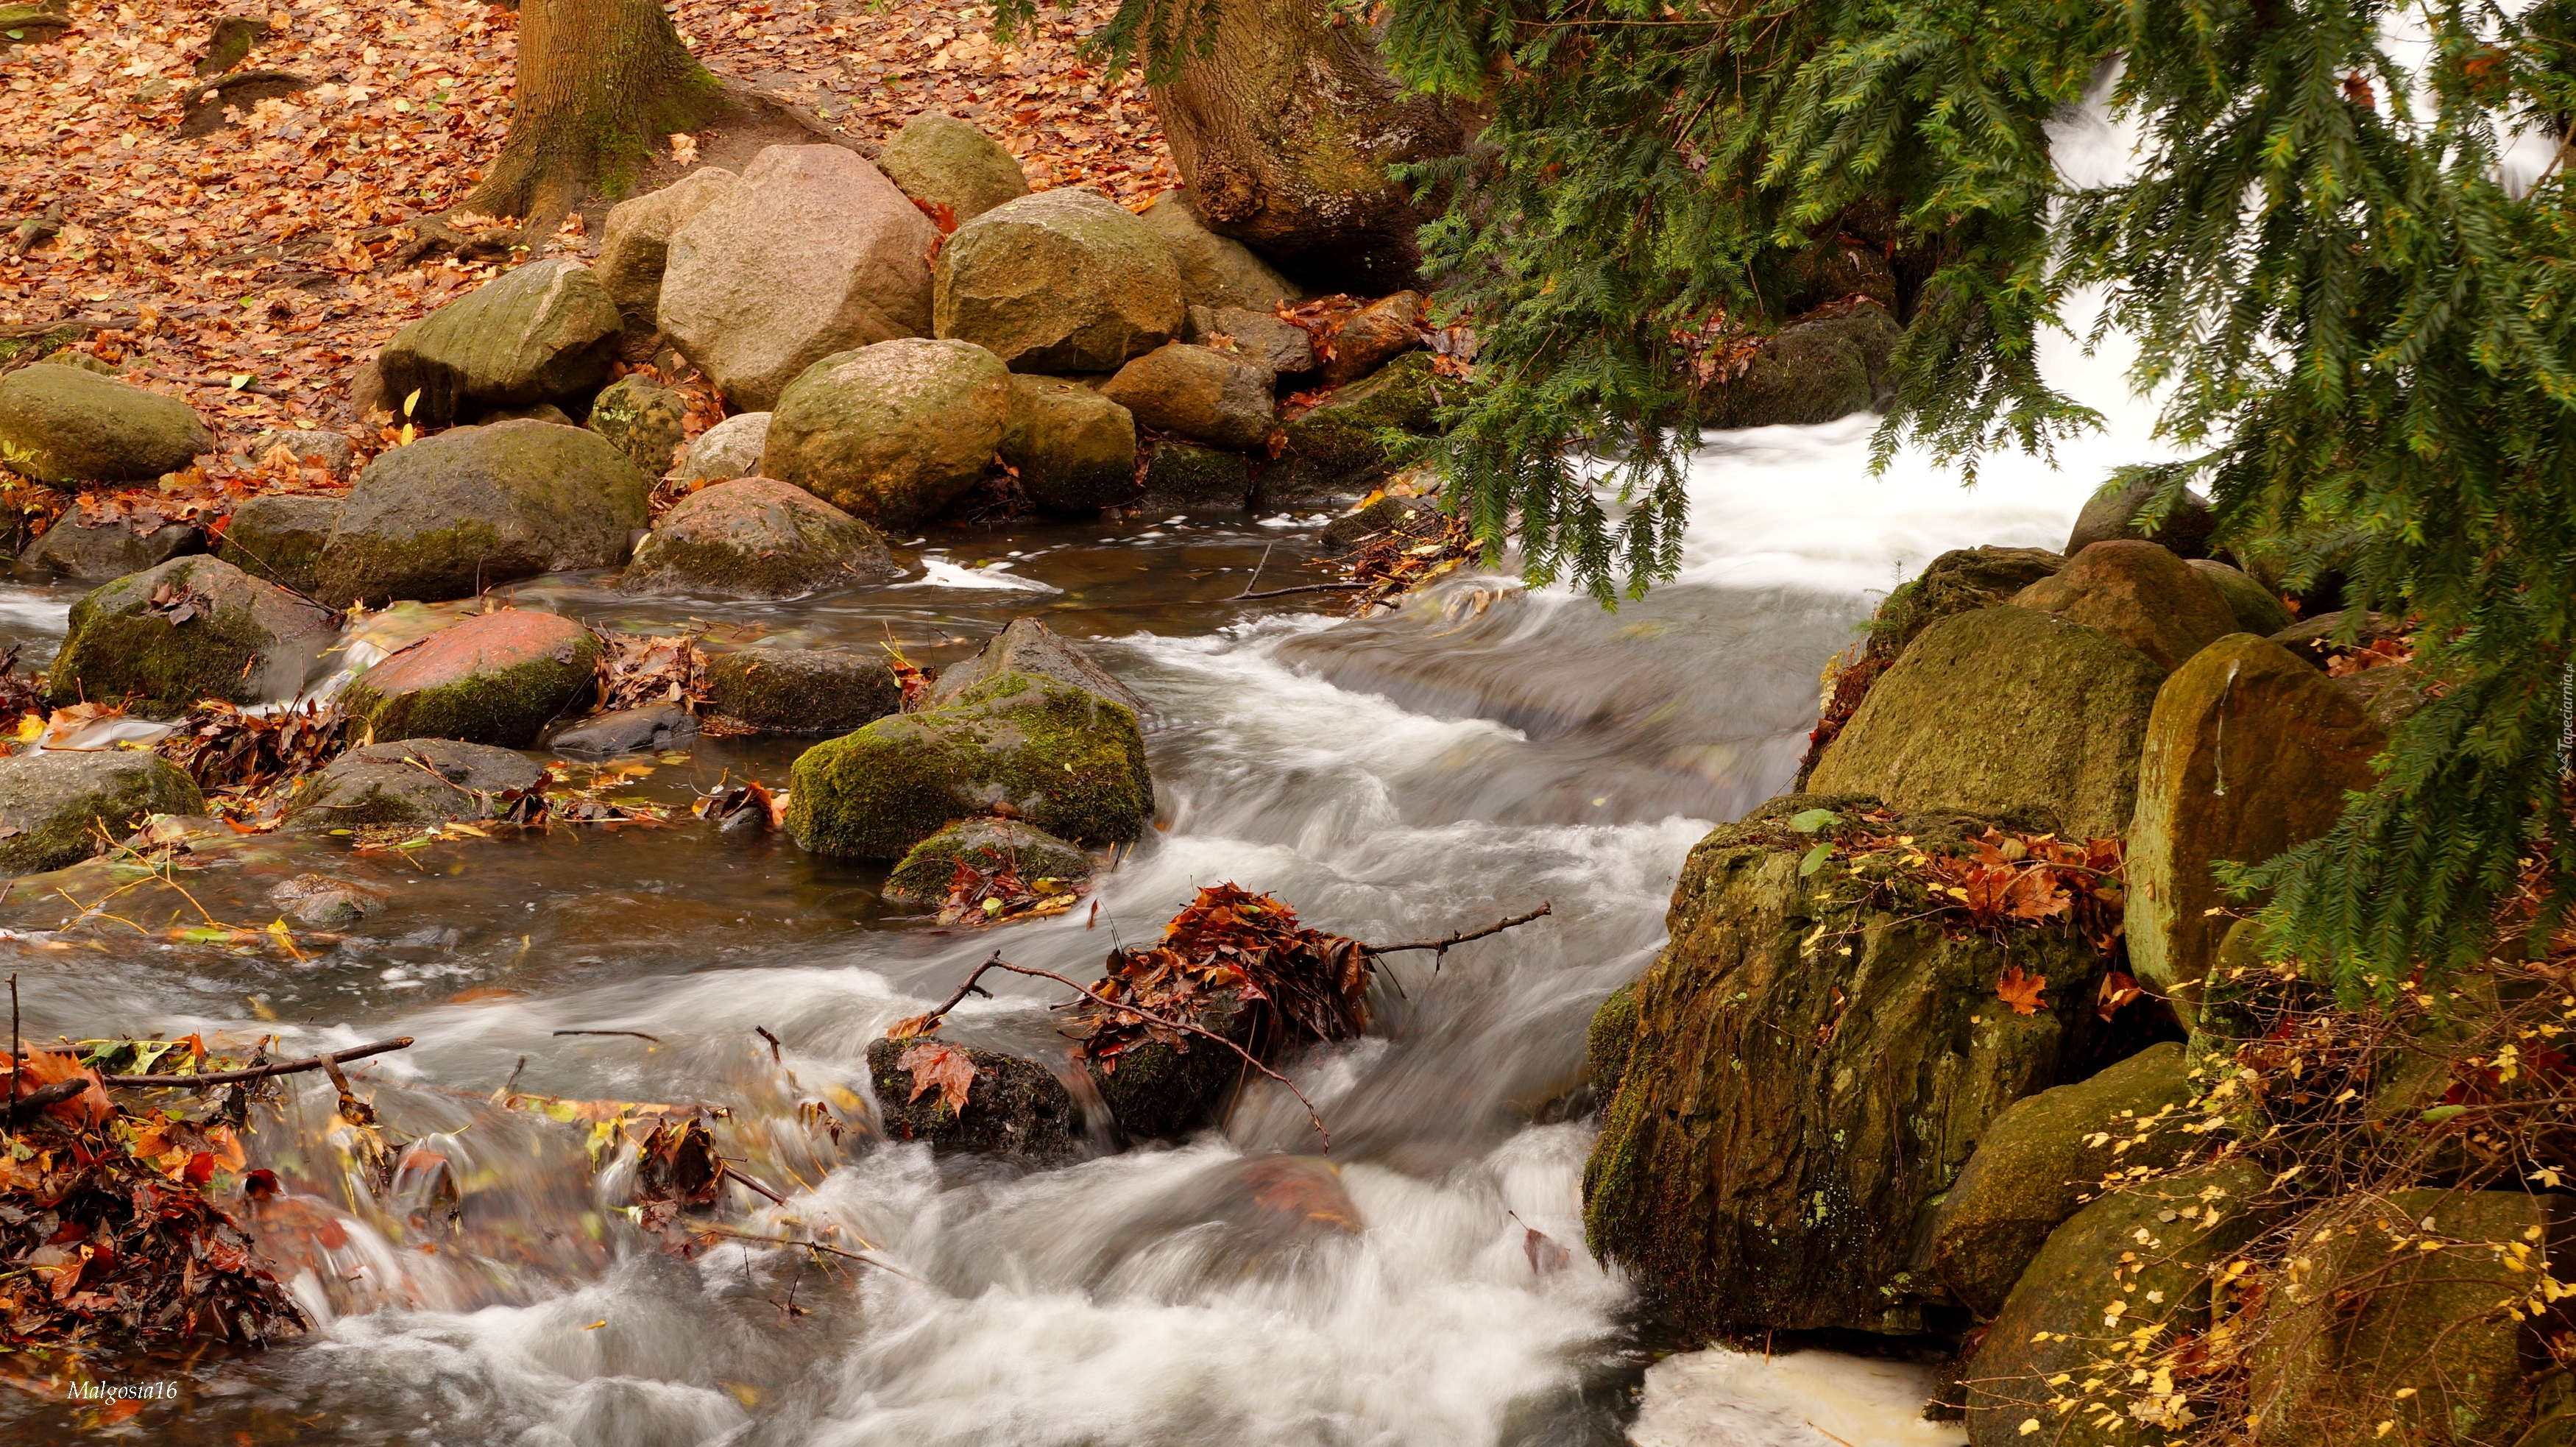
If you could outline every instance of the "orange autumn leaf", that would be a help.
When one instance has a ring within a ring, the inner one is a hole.
[[[969,1093],[978,1073],[970,1058],[963,1050],[942,1043],[923,1043],[908,1048],[897,1061],[897,1068],[913,1074],[914,1086],[906,1102],[916,1101],[927,1091],[936,1087],[952,1114],[962,1117]]]
[[[85,1126],[96,1126],[110,1118],[114,1111],[95,1072],[80,1065],[76,1057],[68,1053],[31,1050],[16,1066],[17,1098],[28,1096],[45,1086],[85,1075],[92,1083],[79,1094],[46,1107],[46,1114]],[[8,1056],[0,1051],[0,1070],[8,1069]]]
[[[2000,975],[1996,988],[1997,998],[2020,1015],[2032,1015],[2047,1006],[2041,993],[2049,978],[2044,975],[2027,975],[2016,966],[2007,966]]]

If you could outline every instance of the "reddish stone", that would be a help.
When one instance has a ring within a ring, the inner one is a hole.
[[[2010,600],[2015,605],[2052,613],[2105,632],[2139,650],[2169,673],[2210,643],[2239,630],[2235,615],[2216,588],[2171,551],[2155,542],[2114,540],[2089,544],[2058,573],[2028,586]]]

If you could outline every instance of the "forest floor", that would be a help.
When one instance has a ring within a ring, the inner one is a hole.
[[[235,457],[260,430],[290,426],[349,427],[346,381],[397,329],[490,278],[494,264],[432,257],[403,265],[408,236],[397,224],[458,205],[503,143],[514,71],[517,14],[473,0],[275,0],[250,55],[227,71],[198,76],[217,22],[244,0],[70,0],[70,27],[45,44],[0,45],[0,355],[0,367],[28,358],[27,337],[66,324],[131,381],[185,396],[218,434],[224,461],[167,487],[215,510],[263,481]],[[1115,0],[1079,0],[1005,47],[993,42],[988,9],[939,10],[902,0],[828,0],[742,5],[680,0],[675,21],[710,69],[802,106],[869,154],[915,113],[939,108],[983,127],[1021,158],[1034,187],[1093,184],[1134,208],[1179,182],[1144,90],[1133,74],[1109,85],[1077,53],[1077,41],[1108,17]],[[296,93],[224,107],[203,102],[213,83],[277,70],[311,83]],[[582,259],[595,252],[601,204],[569,220],[545,252]],[[694,138],[663,152],[650,182],[678,173]],[[22,251],[42,220],[60,231]]]

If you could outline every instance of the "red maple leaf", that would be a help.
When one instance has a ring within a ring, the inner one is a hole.
[[[2021,1015],[2034,1015],[2047,1004],[2040,994],[2047,983],[2046,975],[2027,975],[2017,966],[2007,966],[2000,975],[1996,989],[1997,998]]]
[[[973,1084],[979,1073],[964,1051],[942,1043],[926,1042],[909,1047],[897,1061],[897,1068],[910,1073],[915,1081],[907,1103],[917,1100],[927,1091],[936,1086],[952,1114],[961,1117]]]

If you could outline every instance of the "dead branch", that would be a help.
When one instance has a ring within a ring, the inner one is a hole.
[[[1552,902],[1545,902],[1528,913],[1504,919],[1494,924],[1475,930],[1456,933],[1442,939],[1382,945],[1361,945],[1362,952],[1373,957],[1399,952],[1425,950],[1441,955],[1454,946],[1493,935],[1552,913]]]
[[[555,1036],[619,1036],[637,1038],[658,1044],[658,1037],[640,1031],[601,1029],[561,1029],[551,1032]]]
[[[819,1252],[863,1263],[919,1283],[920,1278],[873,1257],[822,1243],[748,1233],[705,1223],[682,1223],[680,1229],[692,1235],[711,1235],[744,1242],[797,1248]]]
[[[1261,600],[1299,594],[1323,592],[1343,592],[1363,590],[1374,585],[1357,582],[1329,582],[1254,592],[1249,591],[1230,596],[1222,601]]]
[[[72,1099],[85,1091],[92,1082],[88,1076],[82,1075],[38,1088],[12,1104],[5,1114],[6,1120],[12,1125],[22,1118],[33,1116],[51,1105]]]
[[[107,1085],[143,1088],[192,1088],[257,1080],[283,1075],[317,1070],[334,1071],[343,1062],[409,1048],[414,1042],[408,1035],[310,1058],[232,1071],[197,1074],[167,1074],[102,1077]]]

